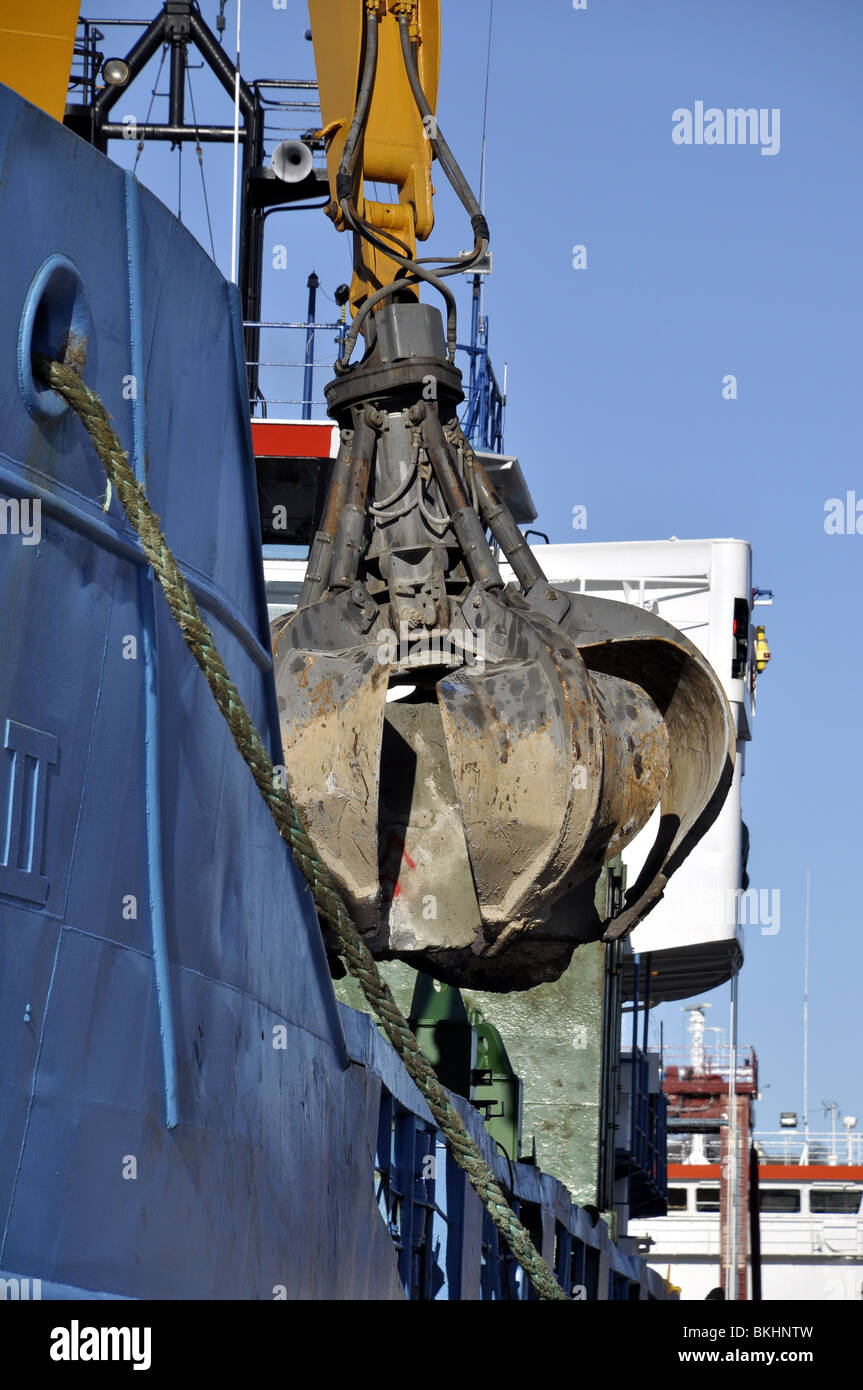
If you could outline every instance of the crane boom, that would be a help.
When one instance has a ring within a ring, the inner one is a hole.
[[[32,0],[4,0],[0,17],[0,83],[9,86],[57,120],[62,120],[66,106],[80,0],[54,0],[48,5],[34,5]]]
[[[349,225],[340,206],[339,170],[355,113],[364,67],[371,56],[373,69],[369,105],[363,126],[351,188],[358,213],[376,231],[395,236],[407,248],[408,258],[414,259],[417,240],[426,240],[433,229],[432,146],[409,83],[402,52],[398,18],[404,13],[409,19],[411,39],[417,46],[420,81],[431,111],[436,108],[440,49],[440,0],[359,0],[308,0],[324,130],[328,138],[327,160],[332,199],[329,212],[340,231]],[[397,262],[360,237],[351,304],[354,310],[368,294],[391,282],[400,270]],[[397,192],[397,201],[374,201],[365,194],[371,184],[391,185]]]

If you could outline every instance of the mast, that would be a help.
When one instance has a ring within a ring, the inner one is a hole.
[[[806,876],[804,938],[804,975],[803,998],[803,1108],[804,1144],[801,1159],[802,1164],[808,1163],[809,1153],[809,1117],[808,1094],[808,997],[809,951],[810,897],[810,871],[807,867]]]

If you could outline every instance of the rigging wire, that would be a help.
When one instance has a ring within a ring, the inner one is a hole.
[[[150,118],[160,79],[165,59],[167,53],[168,45],[164,44],[162,48],[162,53],[159,67],[154,86],[151,92],[151,96],[145,120],[145,125],[150,124]],[[144,140],[143,136],[138,140],[137,150],[132,172],[136,173],[139,161],[144,148]]]
[[[489,0],[489,13],[485,80],[484,87],[479,186],[479,205],[482,212],[486,213],[486,163],[488,102],[490,82],[490,67],[494,14],[494,0]],[[474,408],[475,396],[468,392],[459,420],[462,426],[466,425]],[[478,290],[478,312],[480,324],[484,318],[485,277],[480,275]],[[474,496],[474,507],[477,502]]]
[[[178,142],[178,149],[178,219],[182,224],[182,155],[183,147],[182,142]]]
[[[187,79],[196,137],[196,151],[201,175],[203,196],[210,242],[212,259],[216,263],[216,254],[206,184],[203,160],[203,155],[198,126],[193,91],[191,76],[188,63],[188,55],[186,54],[185,62]]]
[[[481,209],[485,213],[486,195],[486,146],[488,103],[490,76],[490,64],[494,9],[494,0],[489,0],[489,18],[485,83],[484,95],[481,152],[479,199]]]
[[[483,107],[479,192],[479,200],[481,211],[486,212],[487,137],[488,102],[490,81],[490,66],[494,13],[494,0],[489,0],[489,18],[485,83]],[[485,277],[481,276],[478,288],[478,312],[480,323],[484,318]]]

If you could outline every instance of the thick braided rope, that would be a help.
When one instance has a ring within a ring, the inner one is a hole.
[[[33,355],[37,371],[77,413],[94,444],[96,452],[151,565],[185,641],[202,672],[280,832],[301,868],[320,912],[336,933],[345,963],[359,983],[385,1033],[423,1095],[454,1156],[541,1299],[568,1299],[508,1202],[493,1173],[438,1080],[350,916],[349,910],[315,848],[286,789],[278,785],[271,759],[223,663],[213,637],[167,543],[144,492],[133,473],[102,402],[72,369],[40,355]]]

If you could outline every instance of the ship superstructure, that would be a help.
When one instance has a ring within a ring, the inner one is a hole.
[[[738,1247],[745,1256],[740,1265],[740,1298],[769,1301],[860,1301],[863,1296],[863,1137],[854,1129],[844,1134],[780,1130],[766,1133],[758,1130],[747,1136],[744,1154]],[[638,1250],[649,1258],[653,1268],[679,1287],[683,1300],[702,1300],[715,1288],[724,1288],[723,1269],[727,1265],[728,1223],[723,1218],[723,1195],[727,1190],[727,1167],[722,1164],[722,1139],[712,1132],[700,1143],[675,1137],[669,1147],[667,1216],[632,1222]],[[722,1077],[721,1063],[713,1061],[713,1075]]]

